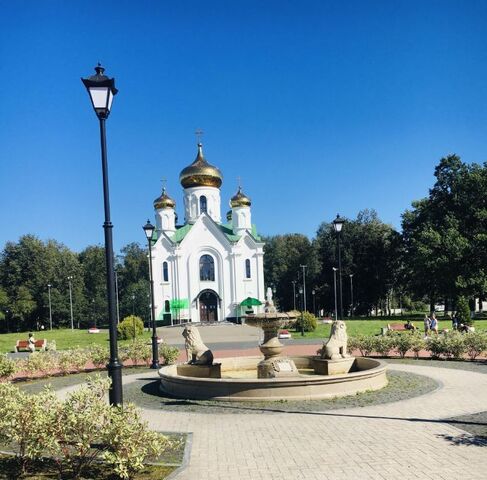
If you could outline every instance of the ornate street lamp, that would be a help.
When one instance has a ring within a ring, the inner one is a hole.
[[[152,363],[150,368],[155,369],[159,369],[159,359],[157,339],[155,310],[154,293],[153,271],[152,266],[152,239],[155,228],[148,219],[146,225],[142,226],[148,242],[149,254],[149,266],[150,288],[151,302],[152,336]]]
[[[341,233],[343,225],[346,221],[337,214],[336,218],[333,222],[333,226],[335,231],[337,235],[338,262],[339,291],[340,299],[340,319],[343,319],[343,301],[342,282],[342,278],[341,255]]]
[[[118,356],[116,304],[113,248],[112,225],[110,215],[109,189],[106,144],[106,131],[105,122],[110,113],[113,99],[118,91],[115,87],[115,80],[104,75],[104,69],[99,63],[95,69],[96,75],[81,79],[88,92],[94,109],[99,121],[101,144],[101,151],[105,221],[103,226],[105,237],[105,252],[106,262],[109,330],[110,350],[110,358],[107,368],[111,383],[109,397],[110,405],[123,405],[121,365]]]
[[[315,295],[316,293],[314,289],[313,289],[311,293],[312,293],[313,303],[313,313],[316,317],[316,310]]]

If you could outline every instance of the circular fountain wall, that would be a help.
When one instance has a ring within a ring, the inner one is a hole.
[[[377,390],[387,386],[386,364],[380,360],[361,357],[354,358],[347,373],[332,375],[319,375],[314,373],[317,357],[309,356],[295,356],[291,357],[299,371],[299,375],[290,377],[268,378],[257,378],[257,366],[263,357],[234,357],[215,360],[221,364],[221,378],[209,378],[191,377],[178,374],[178,365],[167,366],[160,369],[159,374],[161,378],[161,388],[164,393],[178,398],[193,399],[207,399],[233,401],[306,400],[327,398],[350,395],[368,390]]]

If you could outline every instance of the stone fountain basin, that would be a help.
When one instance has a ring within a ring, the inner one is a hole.
[[[177,374],[177,365],[164,366],[158,371],[161,378],[161,391],[165,394],[179,398],[190,399],[207,399],[227,401],[261,401],[294,400],[308,400],[323,399],[350,395],[369,390],[379,390],[387,385],[386,366],[385,362],[376,359],[357,357],[351,363],[348,373],[332,375],[302,374],[296,377],[287,377],[263,379],[253,378],[240,378],[247,373],[256,371],[258,363],[263,359],[259,356],[253,357],[233,357],[214,360],[221,364],[222,379],[188,377]],[[291,356],[299,370],[310,372],[313,368],[315,356]],[[233,371],[235,378],[231,378]]]

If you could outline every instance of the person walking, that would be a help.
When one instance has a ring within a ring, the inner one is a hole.
[[[424,330],[425,336],[428,336],[430,328],[430,320],[429,316],[425,314],[424,321]]]
[[[430,323],[430,330],[434,332],[438,335],[438,321],[434,312],[431,314]]]

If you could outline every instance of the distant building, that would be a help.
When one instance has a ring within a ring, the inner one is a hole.
[[[251,201],[240,188],[230,201],[231,210],[227,214],[225,224],[221,219],[220,187],[223,178],[219,169],[209,164],[204,157],[200,142],[195,161],[181,171],[180,180],[183,190],[185,217],[183,225],[176,225],[175,201],[169,197],[164,187],[161,196],[154,201],[157,238],[153,247],[153,266],[156,318],[170,320],[177,318],[194,322],[209,322],[235,318],[241,315],[239,304],[248,297],[263,300],[265,295],[263,265],[263,243],[251,221]]]

